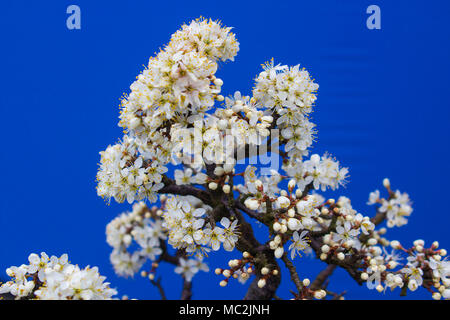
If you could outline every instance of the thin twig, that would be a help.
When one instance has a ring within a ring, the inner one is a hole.
[[[310,287],[310,289],[315,290],[323,289],[322,288],[325,282],[332,274],[336,268],[338,266],[331,264],[325,268],[325,269],[320,272],[316,278],[312,283]]]
[[[151,283],[158,288],[162,300],[167,300],[164,290],[161,283],[161,278],[162,277],[158,278],[158,280],[154,281],[156,280],[151,280]]]

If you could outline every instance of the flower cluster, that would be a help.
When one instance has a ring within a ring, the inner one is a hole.
[[[123,214],[112,221],[107,228],[107,241],[114,249],[110,258],[118,274],[134,275],[148,259],[152,261],[152,270],[140,272],[157,286],[161,284],[153,278],[161,260],[176,265],[175,271],[189,281],[198,271],[209,271],[203,259],[211,251],[240,249],[242,258],[229,260],[229,268],[215,270],[226,278],[219,283],[224,287],[232,277],[242,282],[255,275],[253,288],[257,287],[264,291],[273,290],[280,279],[278,263],[285,262],[297,289],[294,299],[323,299],[330,294],[318,280],[311,287],[309,279],[300,280],[292,263],[288,262],[305,253],[313,253],[331,267],[327,272],[338,266],[344,268],[355,280],[379,291],[401,287],[403,293],[421,286],[433,292],[433,299],[450,298],[450,267],[445,257],[447,253],[435,243],[429,248],[424,248],[424,242],[418,239],[409,250],[383,237],[388,229],[376,227],[385,221],[388,227],[405,225],[412,211],[408,194],[390,190],[390,180],[383,181],[389,195],[387,199],[381,198],[378,190],[370,194],[368,203],[378,205],[376,216],[370,218],[354,209],[349,198],[342,196],[330,200],[317,193],[345,186],[349,171],[328,154],[309,154],[316,134],[316,126],[310,120],[316,99],[317,85],[306,70],[296,66],[274,65],[273,60],[263,66],[263,70],[256,78],[251,97],[238,92],[225,98],[221,94],[223,81],[215,76],[219,61],[233,60],[240,47],[230,29],[210,20],[199,19],[183,27],[172,36],[169,44],[149,61],[148,66],[131,86],[131,92],[123,98],[119,124],[126,134],[121,141],[101,152],[97,191],[100,196],[130,202],[145,200],[157,202],[157,194],[166,193],[171,196],[161,195],[161,207],[148,209],[144,203],[135,204],[132,212]],[[269,238],[260,243],[242,213],[268,227]],[[270,153],[278,159],[264,172],[251,165],[255,156],[266,156]],[[169,165],[173,165],[174,180],[166,176]],[[176,250],[175,256],[168,253],[165,240]],[[400,253],[406,256],[407,263],[400,265]],[[247,157],[250,163],[244,168],[238,165],[245,163]],[[254,297],[274,297],[273,293]],[[389,245],[395,250],[388,254]],[[222,107],[214,105],[223,101]],[[341,295],[330,295],[340,299]]]
[[[308,71],[301,69],[299,65],[293,67],[281,66],[280,65],[274,66],[273,60],[270,62],[263,66],[264,70],[257,78],[253,94],[256,99],[261,101],[262,104],[276,111],[280,115],[286,112],[299,113],[306,115],[310,113],[316,100],[315,93],[319,87],[311,78]]]
[[[113,198],[120,203],[126,199],[130,204],[136,200],[148,199],[152,202],[156,202],[156,192],[163,187],[162,180],[162,174],[166,172],[167,168],[161,165],[157,157],[152,160],[147,160],[142,156],[138,154],[138,151],[133,139],[128,136],[124,136],[122,143],[110,146],[104,151],[100,152],[101,156],[100,170],[97,175],[97,179],[98,183],[97,190],[98,195],[107,199]]]
[[[177,124],[173,129],[184,128],[202,115],[213,106],[215,100],[223,101],[224,97],[219,95],[223,82],[214,76],[217,69],[217,60],[232,60],[240,48],[230,28],[222,27],[217,21],[197,20],[185,26],[173,35],[169,44],[155,57],[150,60],[148,66],[131,86],[131,93],[123,99],[119,125],[125,128],[127,134],[121,143],[111,146],[101,153],[100,169],[97,176],[98,184],[97,190],[99,195],[108,199],[114,197],[118,202],[148,199],[152,202],[156,201],[155,193],[162,188],[161,182],[162,176],[167,170],[165,166],[172,158],[173,144],[171,137],[172,125]]]
[[[348,168],[340,168],[339,162],[331,158],[327,154],[321,157],[317,154],[313,154],[308,161],[293,161],[284,166],[283,168],[290,177],[294,178],[299,189],[302,191],[310,184],[317,190],[320,188],[324,192],[329,186],[333,191],[340,185],[344,185],[348,174]]]
[[[414,291],[421,286],[427,288],[432,294],[433,299],[439,300],[440,298],[450,299],[450,262],[446,260],[447,250],[438,248],[440,244],[436,241],[427,249],[423,240],[416,240],[411,248],[407,249],[402,246],[399,241],[394,240],[388,243],[392,249],[389,254],[385,248],[372,251],[372,255],[366,259],[367,268],[361,274],[361,278],[367,282],[367,287],[382,292],[389,288],[393,290],[398,287],[405,293],[407,289]],[[401,256],[406,254],[406,259]],[[400,260],[406,260],[404,263]]]
[[[253,92],[253,96],[256,101],[262,105],[276,112],[277,124],[286,143],[285,150],[293,158],[300,158],[307,153],[307,148],[312,145],[315,125],[308,120],[308,116],[312,111],[313,106],[316,100],[316,93],[318,86],[310,77],[309,73],[298,65],[291,67],[278,65],[274,66],[273,59],[269,63],[263,65],[264,71],[260,73],[256,80],[255,86]]]
[[[209,267],[204,263],[203,263],[201,258],[199,259],[188,259],[180,258],[179,263],[179,265],[174,269],[175,273],[180,274],[187,280],[185,281],[191,282],[194,275],[198,273],[200,271],[209,272]]]
[[[204,255],[211,250],[218,251],[222,245],[225,250],[229,251],[233,250],[238,239],[238,232],[237,219],[232,222],[224,216],[220,221],[221,227],[214,225],[206,218],[207,212],[212,210],[212,208],[203,204],[200,200],[190,195],[185,197],[169,197],[165,205],[165,209],[163,213],[163,227],[168,230],[168,243],[175,248],[185,249],[189,253],[196,253],[199,257]]]
[[[379,204],[380,206],[378,210],[386,215],[388,227],[399,227],[407,224],[408,222],[407,217],[409,217],[413,210],[411,206],[411,202],[407,193],[402,193],[397,189],[394,193],[390,188],[390,183],[388,179],[384,179],[383,183],[389,194],[389,199],[380,198],[380,194],[379,189],[371,193],[370,192],[368,204],[371,205],[375,204]]]
[[[221,79],[216,79],[214,75],[217,69],[217,60],[232,60],[240,48],[230,28],[221,27],[220,23],[209,20],[196,20],[189,25],[185,25],[173,35],[169,44],[155,57],[150,59],[147,69],[142,72],[131,86],[131,93],[122,101],[123,109],[121,115],[120,125],[141,135],[147,135],[157,130],[168,120],[186,118],[191,115],[202,114],[214,105],[214,100],[221,99],[219,95],[222,84]]]
[[[220,286],[225,287],[231,279],[238,279],[239,283],[245,284],[250,277],[254,272],[255,267],[254,264],[254,258],[251,254],[247,252],[243,252],[241,259],[233,259],[228,262],[229,269],[215,268],[215,275],[222,275],[226,278],[219,282]],[[268,276],[269,272],[265,272],[265,275]],[[278,273],[278,269],[274,272]]]
[[[162,227],[161,219],[152,219],[152,214],[154,218],[157,213],[162,211],[150,211],[143,201],[133,205],[133,210],[130,212],[123,213],[111,221],[106,228],[107,243],[113,248],[110,259],[117,274],[124,276],[132,276],[139,271],[145,262],[149,259],[153,261],[162,253],[160,246],[160,241],[167,239],[166,232]],[[131,253],[129,250],[133,243],[137,244],[138,249]]]
[[[334,257],[341,261],[345,260],[349,256],[353,254],[354,250],[360,250],[364,247],[376,244],[376,240],[369,237],[375,226],[368,216],[364,216],[353,209],[349,198],[341,196],[336,203],[333,199],[328,200],[321,209],[321,213],[328,231],[323,237],[323,245],[321,249],[320,259],[325,260],[330,259],[330,257]]]
[[[103,281],[107,278],[100,275],[97,267],[80,269],[78,265],[69,264],[67,253],[58,258],[55,256],[48,257],[46,253],[42,252],[40,256],[36,254],[30,254],[28,260],[30,264],[24,264],[18,267],[12,266],[5,271],[13,279],[5,283],[0,286],[0,294],[8,293],[12,295],[17,299],[58,300],[101,300],[110,299],[117,294],[116,290],[110,288],[108,283]]]

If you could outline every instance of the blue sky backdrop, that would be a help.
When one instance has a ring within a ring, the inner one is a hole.
[[[313,119],[318,129],[318,140],[312,152],[329,152],[350,168],[349,184],[333,194],[349,196],[358,211],[372,216],[374,208],[365,205],[370,191],[381,187],[383,177],[390,177],[393,187],[409,193],[414,203],[414,211],[407,226],[390,230],[387,236],[409,245],[414,239],[439,240],[442,247],[450,249],[449,231],[450,211],[445,203],[449,193],[450,98],[448,89],[450,82],[450,28],[448,21],[450,2],[444,0],[428,1],[385,0],[257,1],[18,1],[2,1],[0,8],[0,76],[2,141],[0,149],[1,177],[0,192],[0,277],[5,277],[4,268],[26,262],[29,253],[45,251],[56,256],[68,252],[71,261],[81,266],[96,265],[118,291],[133,298],[159,298],[157,289],[138,275],[133,280],[116,277],[109,261],[110,249],[105,240],[105,225],[117,215],[131,207],[126,204],[107,204],[96,195],[95,182],[99,152],[123,135],[118,125],[119,99],[152,56],[183,23],[201,16],[222,20],[225,25],[233,27],[241,46],[235,63],[222,63],[217,75],[224,80],[223,95],[239,90],[250,95],[254,77],[261,71],[260,64],[274,57],[276,63],[294,65],[300,63],[309,70],[320,85],[317,106]],[[225,288],[217,286],[222,277],[201,273],[194,277],[194,299],[218,299],[241,298],[247,288],[235,281]],[[340,270],[332,278],[330,288],[337,291],[348,290],[347,297],[353,299],[398,298],[399,290],[383,295],[356,285],[346,273]],[[173,275],[173,266],[165,265],[160,270],[169,298],[178,298],[182,281]],[[306,257],[294,261],[302,277],[313,278],[325,265]],[[81,7],[81,30],[67,30],[66,25],[66,9],[71,3]],[[366,8],[374,3],[381,8],[381,30],[368,30]],[[210,269],[223,266],[238,254],[225,254],[222,250],[209,258]],[[293,286],[285,274],[279,295],[287,299]],[[408,296],[415,299],[431,298],[424,289]]]

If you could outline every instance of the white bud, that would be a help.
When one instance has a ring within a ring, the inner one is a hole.
[[[210,182],[208,186],[210,188],[208,189],[215,190],[216,190],[218,186],[218,184],[214,182]]]
[[[329,246],[325,244],[325,246],[324,244],[321,248],[321,251],[324,253],[328,253],[330,249],[330,248]]]
[[[123,237],[123,241],[125,245],[126,246],[128,247],[131,243],[132,242],[132,238],[130,234],[125,234]]]
[[[302,282],[304,286],[309,286],[310,284],[310,280],[307,278],[305,278]]]
[[[278,244],[274,241],[270,241],[269,244],[269,246],[271,250],[275,250],[278,246]]]
[[[229,194],[231,190],[230,186],[226,184],[227,185],[224,185],[222,189],[225,194]]]
[[[140,118],[135,117],[130,121],[129,128],[129,129],[133,130],[138,127],[141,123],[141,122]]]
[[[279,232],[281,229],[281,224],[279,222],[275,222],[273,225],[273,229],[275,232]]]
[[[367,241],[368,245],[373,246],[377,244],[377,240],[375,238],[371,238]]]
[[[267,275],[268,274],[270,270],[266,267],[263,267],[261,270],[261,274],[263,275]]]
[[[247,208],[251,210],[255,210],[258,209],[259,205],[258,201],[253,199],[249,199],[251,198],[245,200],[244,204]]]
[[[234,163],[228,163],[228,161],[227,159],[227,163],[224,164],[223,168],[225,173],[231,173],[233,171],[234,167]]]
[[[391,247],[394,249],[399,249],[400,247],[400,242],[396,240],[394,240],[390,242]]]
[[[296,185],[296,181],[293,179],[291,179],[288,184],[288,188],[291,192],[295,187]]]
[[[408,283],[408,288],[412,291],[413,291],[417,290],[418,286],[417,281],[413,279],[410,279]]]
[[[218,121],[217,126],[219,130],[226,130],[228,127],[228,120],[222,119]]]
[[[288,225],[289,229],[293,231],[298,230],[299,230],[301,225],[300,226],[300,221],[294,218],[289,218],[288,221]]]
[[[221,79],[217,78],[214,80],[214,84],[219,87],[223,86],[223,81]]]
[[[217,166],[216,168],[215,166],[214,173],[217,176],[222,176],[224,174],[224,170],[223,167],[219,166]]]
[[[361,279],[365,281],[369,278],[369,275],[367,273],[363,272],[362,274],[361,272]]]
[[[274,238],[275,243],[280,244],[282,240],[280,235],[276,235]]]
[[[435,300],[440,300],[441,298],[441,294],[439,292],[435,292],[432,294],[432,298]]]
[[[236,104],[232,106],[232,110],[236,113],[238,113],[242,111],[243,111],[243,105],[241,104]]]
[[[425,243],[424,240],[420,239],[419,239],[417,240],[416,240],[413,242],[414,246],[421,246],[423,247]]]
[[[273,117],[271,116],[263,116],[261,119],[262,121],[268,123],[272,123],[273,121]]]
[[[322,299],[325,298],[326,294],[327,293],[323,290],[319,290],[314,293],[314,298],[318,299]]]
[[[232,109],[226,109],[224,112],[226,117],[232,117],[234,112]]]
[[[341,252],[340,251],[337,255],[337,258],[342,261],[345,259],[345,254]]]
[[[218,268],[215,269],[215,274],[218,275],[220,275],[222,273],[222,269]]]
[[[393,269],[397,267],[398,263],[395,261],[390,261],[387,265],[387,266],[389,269]]]
[[[266,280],[264,279],[260,279],[257,284],[259,288],[263,288],[266,284]]]
[[[387,178],[386,177],[383,181],[383,186],[386,188],[390,188],[390,180]]]
[[[274,253],[275,257],[279,259],[280,258],[283,256],[284,250],[282,247],[278,247],[275,251]]]
[[[279,196],[276,202],[279,206],[281,208],[285,208],[289,207],[290,203],[290,202],[289,198],[288,198],[284,196],[280,196],[280,198]]]
[[[287,213],[289,217],[294,218],[295,216],[295,211],[292,207],[291,209],[289,209]]]
[[[228,282],[224,280],[223,280],[218,284],[221,284],[219,285],[223,287],[227,286]]]

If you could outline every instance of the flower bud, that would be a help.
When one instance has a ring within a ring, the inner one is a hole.
[[[266,284],[266,280],[264,279],[260,279],[257,284],[259,288],[263,288]]]
[[[210,190],[216,190],[218,186],[218,184],[214,182],[210,182],[208,186]]]
[[[274,253],[275,257],[279,259],[280,258],[283,256],[284,250],[282,247],[278,247],[275,251]]]
[[[225,194],[229,194],[231,190],[231,189],[229,185],[224,185],[222,189]]]

